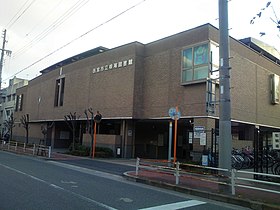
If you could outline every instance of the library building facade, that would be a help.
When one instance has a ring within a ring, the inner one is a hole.
[[[72,114],[76,116],[76,127],[75,138],[77,142],[90,146],[91,139],[90,132],[91,110],[95,113],[99,112],[103,117],[97,126],[97,146],[111,148],[115,156],[125,158],[141,157],[146,158],[167,159],[169,148],[176,146],[178,160],[194,160],[199,159],[205,150],[217,152],[219,144],[219,30],[210,24],[206,24],[147,44],[136,42],[130,43],[111,49],[99,47],[63,60],[41,71],[41,75],[30,81],[28,85],[18,89],[16,93],[17,100],[15,115],[17,121],[13,133],[15,139],[25,141],[25,130],[19,122],[22,116],[29,115],[29,142],[37,143],[41,142],[54,148],[68,148],[72,141],[72,133],[65,120],[65,116]],[[280,127],[279,87],[280,60],[270,47],[251,37],[239,41],[229,36],[230,54],[231,107],[232,143],[234,148],[253,147],[257,138],[261,141],[273,146],[272,132],[278,132]],[[175,118],[177,118],[176,139],[176,145],[174,145]],[[264,136],[256,136],[256,131],[266,132]]]

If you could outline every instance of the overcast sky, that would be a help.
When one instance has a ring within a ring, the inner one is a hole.
[[[218,0],[0,0],[0,26],[2,30],[7,29],[7,40],[6,49],[12,51],[12,56],[6,56],[2,76],[2,86],[8,86],[8,80],[15,75],[20,78],[31,79],[39,75],[40,71],[53,64],[69,57],[100,46],[112,48],[134,41],[138,41],[145,44],[179,32],[187,30],[206,23],[210,23],[218,28]],[[268,0],[230,0],[229,5],[229,32],[231,36],[237,39],[248,37],[254,37],[268,44],[280,49],[279,29],[275,23],[280,16],[280,0],[271,0],[270,6],[266,7]],[[259,32],[265,32],[265,36],[260,36]],[[253,25],[249,23],[255,17]],[[261,11],[261,17],[256,16]],[[2,49],[2,38],[0,44]]]

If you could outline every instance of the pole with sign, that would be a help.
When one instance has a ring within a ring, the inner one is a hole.
[[[96,114],[94,117],[94,141],[92,151],[92,157],[93,159],[95,155],[96,141],[96,130],[97,124],[101,122],[102,116],[99,112],[98,110]]]
[[[168,155],[168,161],[171,162],[171,154],[172,140],[172,121],[170,121],[169,124],[169,140]]]
[[[177,141],[177,122],[180,118],[181,117],[181,113],[178,110],[178,106],[176,106],[176,108],[173,107],[169,109],[169,115],[171,118],[171,119],[175,120],[174,131],[174,152],[173,156],[174,154],[173,160],[174,164],[176,161],[176,157]],[[169,149],[171,149],[171,143],[169,146]],[[172,136],[171,134],[169,138],[173,137]],[[171,142],[171,141],[172,140],[168,141]]]

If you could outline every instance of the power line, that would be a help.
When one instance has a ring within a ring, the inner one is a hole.
[[[36,0],[33,0],[19,15],[15,20],[13,20],[19,12],[25,5],[28,1],[26,1],[19,11],[16,14],[11,20],[8,24],[7,27],[7,29],[11,28],[23,15],[32,5]]]
[[[14,19],[15,17],[16,19],[16,17],[24,7],[27,3],[29,0],[26,0],[25,2],[18,11],[11,19],[8,23],[6,27],[4,28],[7,28]]]
[[[32,40],[27,44],[14,53],[14,54],[13,58],[17,57],[23,54],[29,50],[29,49],[47,36],[62,24],[80,9],[87,3],[88,3],[89,0],[78,0],[73,6],[57,19],[49,26],[42,32],[39,34]]]
[[[3,80],[4,81],[9,80],[7,79],[12,78],[22,72],[33,66],[50,56],[64,48],[69,45],[83,37],[95,30],[108,23],[122,15],[136,7],[145,2],[147,0],[142,0],[142,1],[137,3],[125,10],[121,12],[104,22],[93,28],[76,38],[67,43],[50,53],[36,61],[28,66],[17,72],[11,76]]]
[[[47,15],[46,15],[36,22],[38,22],[38,24],[37,24],[30,29],[29,32],[26,33],[26,36],[29,36],[42,22],[51,15],[54,10],[61,4],[63,0],[60,0],[56,5],[55,3],[55,7],[54,5],[49,11],[48,9]]]
[[[60,0],[58,3],[49,10],[47,11],[45,16],[40,18],[41,19],[38,19],[37,23],[34,25],[33,26],[26,34],[23,40],[21,40],[18,44],[17,42],[17,46],[23,46],[25,41],[28,36],[30,36],[34,30],[38,28],[39,25],[43,25],[42,24],[46,18],[47,19],[49,16],[53,15],[52,14],[64,0]],[[14,55],[13,56],[14,58]]]

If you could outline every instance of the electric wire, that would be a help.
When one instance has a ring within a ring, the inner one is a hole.
[[[6,28],[9,29],[18,21],[29,8],[34,4],[36,0],[34,0],[20,13],[16,19],[12,21],[12,20],[10,21]],[[28,1],[26,1],[22,8],[18,11],[20,11]],[[19,12],[16,14],[17,15]],[[15,15],[14,17],[16,17]],[[14,19],[13,17],[12,19]]]
[[[46,19],[50,16],[52,15],[52,14],[64,0],[60,0],[58,3],[45,13],[47,14],[39,20],[37,22],[26,34],[24,39],[22,40],[20,41],[22,42],[17,43],[17,46],[23,46],[25,41],[27,37],[31,37],[30,36],[34,30],[38,28],[44,21]],[[14,58],[14,52],[13,54],[13,60]]]
[[[72,40],[60,47],[48,54],[34,62],[21,70],[12,75],[7,78],[3,80],[2,81],[2,82],[7,80],[10,78],[12,78],[20,73],[21,73],[26,70],[40,62],[45,59],[57,52],[69,45],[83,37],[95,30],[108,23],[122,15],[129,11],[138,6],[147,0],[143,0],[139,2],[128,8],[102,23],[93,28],[81,35]]]
[[[18,17],[17,16],[27,3],[29,0],[26,0],[25,2],[21,7],[11,19],[5,27],[6,28],[9,26],[14,19],[14,18]]]
[[[38,28],[39,25],[41,25],[41,23],[51,15],[52,15],[52,13],[55,9],[59,7],[59,5],[64,1],[62,0],[61,0],[56,4],[48,11],[46,15],[36,22],[38,22],[38,24],[37,24],[30,29],[26,34],[26,36],[30,36],[31,33],[37,28]]]
[[[86,4],[90,1],[88,0],[78,0],[73,6],[57,19],[49,26],[42,32],[39,34],[27,44],[18,50],[13,54],[13,59],[25,53],[30,49],[36,44],[42,40],[57,28],[62,24],[74,14],[78,11]]]

